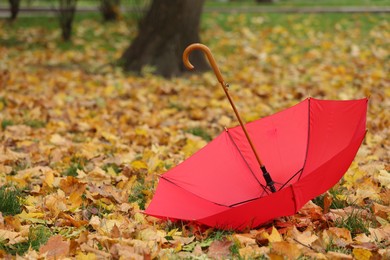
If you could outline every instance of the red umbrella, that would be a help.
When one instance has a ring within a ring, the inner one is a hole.
[[[227,129],[203,148],[186,160],[161,176],[154,197],[144,213],[164,219],[193,221],[210,226],[225,229],[241,229],[255,227],[275,218],[294,214],[308,201],[323,193],[337,183],[349,167],[358,150],[366,132],[366,123],[367,99],[339,101],[309,98],[292,107],[270,116],[248,123],[244,125],[228,92],[228,85],[224,82],[210,50],[206,46],[199,44],[192,44],[185,50],[183,58],[187,67],[193,68],[188,59],[189,53],[196,48],[205,52],[229,100],[241,126]]]

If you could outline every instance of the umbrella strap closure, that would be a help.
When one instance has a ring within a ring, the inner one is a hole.
[[[264,165],[260,167],[263,173],[263,176],[266,181],[267,185],[273,193],[276,192],[276,189],[274,185],[274,181],[273,181],[271,176]]]

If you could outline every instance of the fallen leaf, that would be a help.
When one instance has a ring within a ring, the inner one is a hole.
[[[350,255],[338,252],[330,251],[328,252],[327,252],[325,256],[328,258],[326,259],[348,260],[352,259],[354,258]]]
[[[298,231],[296,227],[294,226],[290,234],[293,239],[304,245],[309,246],[319,238],[319,237],[309,230],[307,230],[303,232]]]
[[[325,193],[324,200],[324,207],[323,212],[324,214],[328,213],[333,200],[331,196],[327,193]]]
[[[377,228],[369,228],[369,230],[371,238],[375,239],[375,241],[379,242],[383,241],[387,241],[390,240],[390,225],[388,225],[383,227]]]
[[[369,260],[372,256],[371,250],[370,252],[369,250],[362,248],[354,248],[352,252],[353,255],[356,260]]]
[[[214,241],[210,244],[207,255],[211,258],[216,259],[224,259],[228,257],[231,254],[230,249],[231,245],[232,247],[233,242],[228,240],[224,240],[220,241],[221,240],[217,240],[215,241]]]
[[[69,251],[69,247],[70,245],[68,241],[63,241],[63,240],[62,236],[58,235],[50,237],[46,244],[40,247],[39,252],[40,254],[45,255],[45,258],[50,259],[56,259],[61,258],[67,255]]]
[[[284,241],[281,241],[277,242],[272,242],[271,245],[271,252],[273,252],[273,253],[288,259],[296,259],[301,255],[301,251],[297,246],[296,244],[291,243]]]

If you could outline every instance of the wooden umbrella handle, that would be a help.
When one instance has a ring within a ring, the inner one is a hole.
[[[258,163],[263,173],[263,177],[267,183],[267,184],[272,192],[276,192],[273,181],[270,175],[263,164],[260,158],[256,148],[253,143],[246,128],[228,91],[228,85],[224,81],[220,71],[212,54],[210,49],[205,45],[199,43],[195,43],[190,45],[184,50],[183,57],[183,61],[185,66],[191,70],[195,67],[190,63],[189,58],[190,53],[194,50],[199,50],[203,51],[206,55],[214,72],[224,91],[232,107],[237,118],[253,152]]]
[[[203,51],[206,55],[213,70],[219,82],[224,86],[226,86],[221,73],[211,52],[211,51],[206,45],[198,43],[195,43],[190,45],[184,50],[183,57],[183,62],[187,69],[191,69],[190,70],[194,69],[194,67],[189,60],[189,56],[192,51],[195,50],[199,50]]]
[[[260,167],[263,167],[263,164],[253,143],[244,124],[232,99],[228,91],[228,85],[224,81],[220,71],[212,54],[210,49],[206,46],[199,43],[195,43],[188,46],[185,50],[183,54],[183,61],[185,65],[188,69],[193,69],[194,67],[189,60],[189,54],[194,50],[202,50],[206,55],[213,69],[218,80],[221,84],[226,95],[232,107],[237,118],[246,137],[251,147],[258,162]]]

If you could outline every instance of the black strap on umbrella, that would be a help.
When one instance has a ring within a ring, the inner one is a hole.
[[[273,193],[276,192],[276,189],[274,185],[274,181],[273,181],[271,176],[264,165],[260,167],[263,173],[263,177],[265,180],[267,184],[267,185]]]

